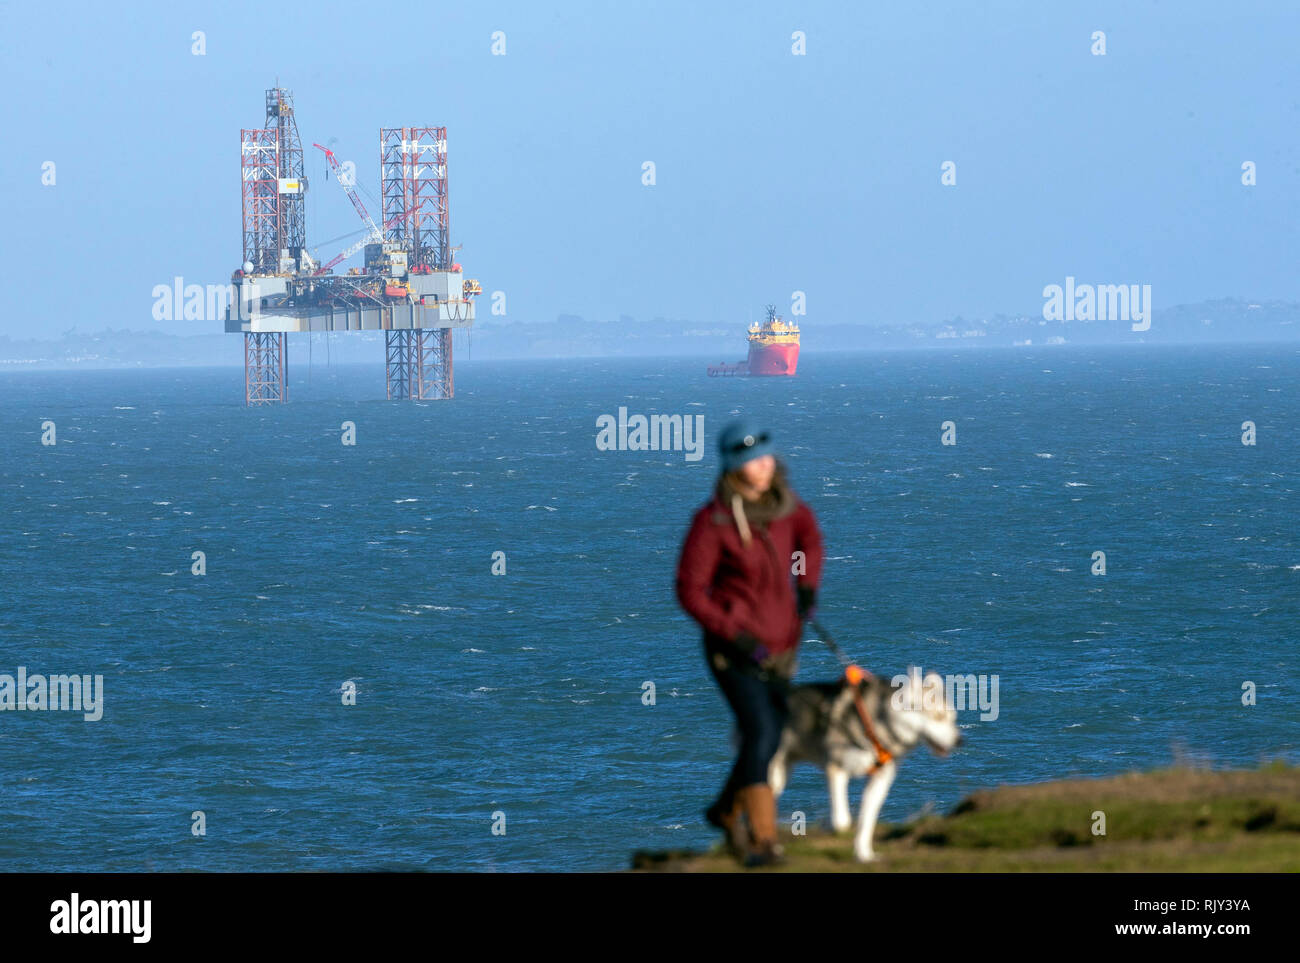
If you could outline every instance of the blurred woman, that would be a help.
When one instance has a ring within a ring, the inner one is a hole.
[[[787,715],[786,692],[793,677],[802,622],[811,614],[823,562],[821,535],[813,511],[790,489],[784,466],[775,456],[769,432],[743,418],[724,427],[718,439],[721,469],[711,500],[695,513],[682,547],[676,578],[676,594],[682,607],[702,626],[708,666],[735,716],[742,741],[734,766],[717,800],[705,813],[710,822],[725,832],[732,852],[748,866],[778,863],[783,853],[777,842],[775,803],[767,780],[768,766],[777,749]]]

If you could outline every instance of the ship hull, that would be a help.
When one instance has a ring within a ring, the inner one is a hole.
[[[800,346],[796,343],[782,343],[769,345],[750,345],[747,366],[749,376],[795,376]]]

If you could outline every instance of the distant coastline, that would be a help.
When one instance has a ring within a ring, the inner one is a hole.
[[[996,315],[969,320],[959,317],[940,322],[866,326],[801,317],[804,353],[979,347],[1032,348],[1061,345],[1223,344],[1300,341],[1300,303],[1225,299],[1154,310],[1150,330],[1135,333],[1125,321],[1046,321],[1039,315]],[[562,314],[552,321],[481,320],[468,335],[457,334],[454,349],[459,360],[507,360],[600,357],[694,357],[733,362],[745,356],[745,324],[656,318],[642,322],[624,315],[617,321],[602,321]],[[14,339],[0,335],[0,371],[244,365],[242,338],[221,332],[183,333],[105,329],[93,332],[72,328],[56,339]],[[369,331],[307,337],[299,333],[290,338],[292,363],[335,364],[383,362],[383,332]]]

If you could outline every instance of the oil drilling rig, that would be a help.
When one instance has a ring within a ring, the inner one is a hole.
[[[450,399],[453,395],[452,331],[472,326],[478,281],[463,278],[461,265],[451,260],[447,179],[446,127],[404,127],[380,129],[381,225],[372,218],[357,193],[350,174],[329,149],[316,144],[363,223],[363,238],[321,265],[307,251],[305,199],[308,185],[291,92],[278,86],[266,91],[264,128],[241,130],[241,164],[243,265],[232,274],[232,293],[224,330],[243,334],[245,342],[245,395],[247,406],[287,402],[288,334],[294,332],[384,330],[388,399]],[[333,268],[364,249],[364,265],[336,275]]]

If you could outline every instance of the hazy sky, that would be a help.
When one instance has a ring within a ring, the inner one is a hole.
[[[357,217],[310,142],[333,144],[377,197],[379,127],[447,125],[453,242],[468,275],[505,294],[509,320],[552,320],[559,312],[612,320],[619,315],[745,321],[771,300],[788,312],[792,291],[807,292],[806,323],[877,323],[1041,310],[1043,287],[1072,275],[1082,282],[1151,284],[1154,308],[1224,296],[1300,299],[1296,206],[1300,182],[1300,4],[1279,2],[971,3],[308,3],[114,4],[6,3],[0,51],[5,138],[0,163],[5,219],[0,241],[6,298],[0,334],[53,336],[70,327],[220,331],[220,322],[153,321],[151,289],[179,274],[188,283],[225,283],[240,261],[239,128],[263,126],[263,92],[277,81],[293,90],[307,155],[309,245],[358,229]],[[1242,186],[1242,162],[1257,164],[1257,185]],[[940,184],[943,162],[956,163],[956,187]],[[492,32],[505,32],[506,55],[492,55]],[[55,161],[56,184],[41,185],[43,162]],[[642,162],[655,163],[657,184],[642,185]],[[192,54],[193,31],[205,31],[206,54]],[[792,55],[793,32],[806,34],[806,55]],[[1095,30],[1105,31],[1106,55],[1092,55]],[[326,259],[347,245],[343,239],[315,252]]]

